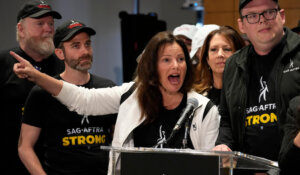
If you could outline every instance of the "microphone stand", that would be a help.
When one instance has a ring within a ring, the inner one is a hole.
[[[202,106],[201,104],[200,106],[199,106],[193,110],[193,112],[189,117],[187,121],[185,123],[185,130],[184,137],[182,141],[183,147],[183,149],[187,148],[187,140],[188,136],[190,133],[190,128],[192,120],[194,116],[196,110]]]
[[[187,137],[189,134],[189,130],[190,128],[189,123],[190,125],[190,120],[187,120],[185,123],[185,130],[184,137],[182,141],[182,143],[183,147],[181,148],[185,149],[187,146]]]
[[[187,140],[188,136],[190,133],[190,127],[192,120],[194,116],[194,114],[196,110],[196,109],[200,108],[199,107],[195,109],[194,109],[193,113],[190,115],[188,119],[185,123],[185,130],[184,137],[182,141],[183,147],[182,147],[183,149],[187,148]]]

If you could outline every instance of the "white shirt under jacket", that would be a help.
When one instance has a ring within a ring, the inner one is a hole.
[[[79,114],[84,115],[102,115],[114,113],[118,113],[117,121],[116,122],[112,144],[113,147],[134,147],[133,134],[133,130],[143,122],[145,118],[140,119],[141,113],[138,102],[136,90],[120,105],[121,95],[128,91],[133,84],[133,82],[128,83],[124,83],[120,86],[116,86],[111,88],[87,89],[82,87],[78,87],[64,81],[62,90],[56,98],[68,107],[70,111],[75,111]],[[202,151],[210,150],[214,147],[218,134],[220,118],[217,107],[213,106],[203,121],[202,120],[204,110],[209,100],[209,99],[193,91],[192,91],[187,94],[187,98],[197,98],[199,107],[195,112],[190,131],[190,137],[193,145],[196,150],[204,150]],[[111,158],[110,157],[109,170],[108,174],[111,174],[112,166]],[[119,168],[120,161],[118,160],[119,154],[115,157]]]

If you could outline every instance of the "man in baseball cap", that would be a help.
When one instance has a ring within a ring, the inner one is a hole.
[[[112,139],[112,135],[111,128],[116,119],[116,115],[104,116],[87,116],[79,115],[69,111],[66,107],[56,100],[51,95],[43,93],[46,92],[40,88],[32,88],[32,90],[25,105],[25,108],[20,136],[23,141],[19,145],[19,154],[24,164],[31,174],[42,174],[97,175],[107,175],[108,161],[108,151],[100,150],[100,146],[110,146]],[[111,87],[116,85],[112,81],[89,73],[93,60],[93,53],[91,36],[96,34],[95,30],[76,20],[68,20],[57,28],[54,37],[55,48],[55,53],[59,59],[63,60],[65,64],[65,70],[55,78],[57,78],[73,84],[87,88],[98,88]],[[42,138],[45,151],[45,156],[41,157],[46,161],[32,159],[35,155],[35,146],[37,138]],[[89,130],[84,133],[81,132],[71,133],[67,131],[76,128],[81,131],[86,130],[86,128],[97,128]],[[39,134],[44,132],[44,136]],[[43,121],[47,121],[46,125]]]
[[[300,159],[300,146],[294,145],[292,135],[285,135],[282,139],[282,134],[289,134],[284,129],[287,116],[286,115],[290,100],[299,94],[300,88],[300,36],[284,26],[286,21],[285,10],[280,8],[278,0],[239,0],[239,7],[240,16],[238,19],[238,26],[241,32],[246,34],[250,41],[250,45],[246,46],[235,53],[227,60],[223,76],[223,84],[219,109],[221,117],[221,124],[219,130],[219,134],[216,143],[215,151],[238,151],[276,161],[278,161],[282,172],[289,169],[295,168],[291,162],[300,162],[296,158]],[[282,146],[282,140],[287,139],[286,145]]]
[[[60,19],[61,15],[57,12],[52,10],[51,6],[46,1],[30,0],[31,1],[26,0],[25,3],[20,10],[17,16],[16,35],[18,46],[13,48],[9,48],[0,52],[0,80],[1,78],[0,85],[1,89],[0,94],[1,99],[5,102],[0,108],[2,118],[4,118],[4,130],[9,131],[4,136],[4,149],[7,155],[2,159],[6,160],[2,174],[20,174],[24,175],[29,174],[20,160],[18,154],[18,140],[20,132],[21,119],[26,99],[31,89],[34,85],[15,76],[12,70],[15,61],[8,52],[11,50],[15,52],[33,64],[35,68],[48,75],[53,76],[62,72],[64,68],[63,62],[56,57],[54,53],[53,34],[54,36],[54,19]],[[36,148],[39,150],[40,145],[36,144]]]

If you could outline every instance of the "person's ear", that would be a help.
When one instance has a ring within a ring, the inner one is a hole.
[[[243,22],[241,18],[238,18],[237,22],[238,24],[239,29],[241,33],[245,33],[244,26]]]
[[[59,48],[55,48],[55,53],[56,55],[60,60],[64,60],[65,59],[63,51],[63,49]]]
[[[280,9],[279,13],[282,19],[282,23],[285,24],[285,13],[284,9]]]
[[[25,34],[24,33],[24,25],[23,27],[24,23],[23,25],[20,21],[17,25],[17,28],[19,37],[24,38]]]

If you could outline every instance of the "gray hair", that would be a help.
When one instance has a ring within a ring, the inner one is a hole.
[[[23,24],[24,20],[25,19],[20,19],[16,26],[16,40],[18,43],[20,39],[19,34],[18,28],[18,24]]]

